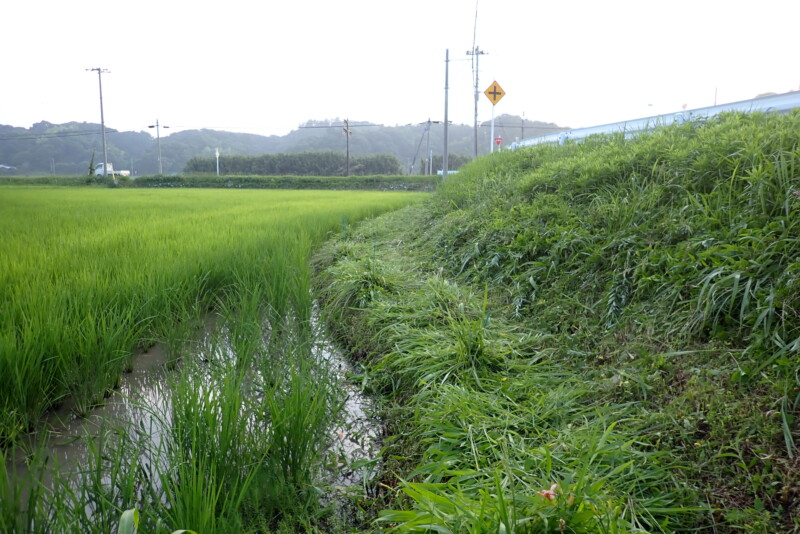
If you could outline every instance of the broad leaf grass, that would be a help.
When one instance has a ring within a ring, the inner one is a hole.
[[[628,139],[621,136],[599,137],[563,146],[543,146],[479,159],[442,184],[429,203],[381,218],[331,244],[316,258],[317,282],[332,329],[362,363],[364,387],[384,396],[389,435],[383,455],[384,472],[378,498],[361,504],[376,511],[379,525],[401,532],[788,532],[800,527],[797,445],[800,408],[800,259],[800,113],[786,115],[738,114],[673,126]]]

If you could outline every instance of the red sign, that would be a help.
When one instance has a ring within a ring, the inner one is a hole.
[[[495,137],[494,140],[496,145],[499,146],[500,146],[501,143],[503,138],[501,137]]]

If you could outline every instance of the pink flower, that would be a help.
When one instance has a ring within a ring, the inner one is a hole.
[[[537,494],[546,499],[550,501],[554,501],[557,496],[556,490],[559,484],[555,483],[551,485],[549,490],[538,491]]]

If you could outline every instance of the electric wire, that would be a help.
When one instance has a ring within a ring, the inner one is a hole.
[[[33,140],[57,138],[74,137],[94,135],[102,135],[102,133],[99,129],[98,131],[85,131],[61,132],[34,134],[29,133],[16,135],[0,135],[0,141],[29,140]],[[111,135],[126,132],[110,131],[107,130],[107,135]]]

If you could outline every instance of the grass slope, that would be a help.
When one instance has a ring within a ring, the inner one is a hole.
[[[381,474],[370,499],[359,502],[366,522],[377,511],[377,523],[399,532],[788,532],[800,529],[800,474],[797,445],[800,408],[800,220],[800,114],[787,115],[737,114],[670,127],[629,139],[618,136],[592,138],[583,143],[540,147],[478,159],[440,187],[432,200],[371,222],[326,247],[316,258],[317,284],[331,327],[363,365],[363,386],[382,396],[388,425]]]

